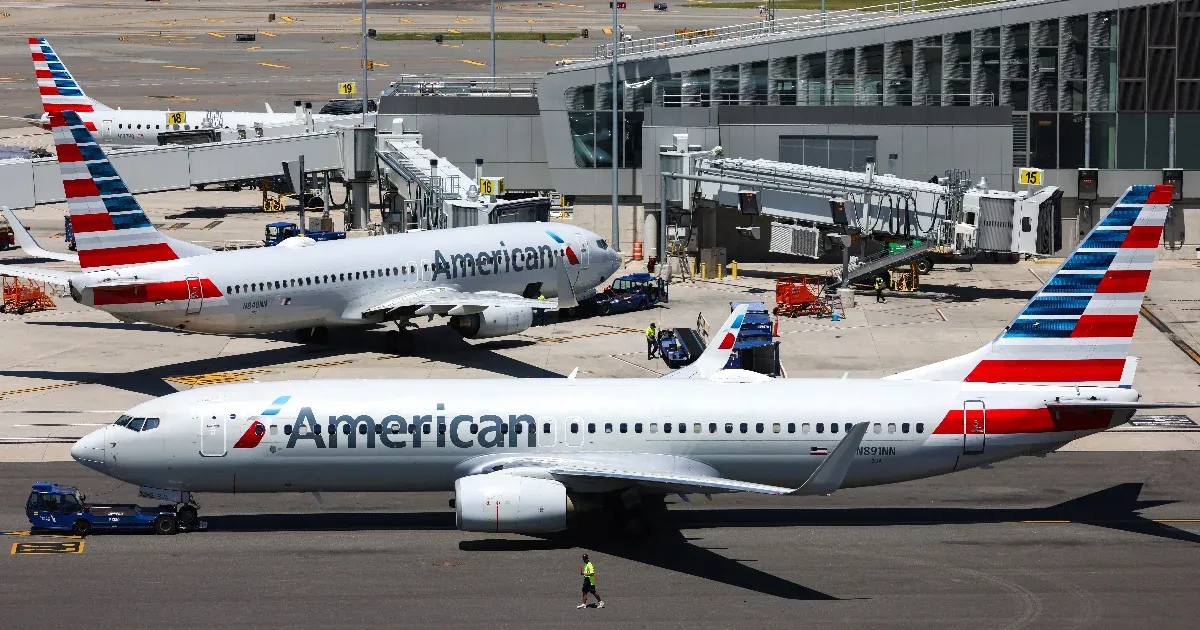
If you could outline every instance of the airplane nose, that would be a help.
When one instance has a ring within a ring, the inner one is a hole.
[[[71,456],[79,463],[100,472],[104,466],[105,433],[108,426],[92,432],[78,440],[71,448]]]

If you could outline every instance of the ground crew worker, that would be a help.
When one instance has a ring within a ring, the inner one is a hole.
[[[577,607],[578,609],[587,608],[587,598],[589,593],[594,596],[597,602],[597,608],[603,608],[605,604],[598,594],[595,587],[596,579],[594,567],[590,561],[587,554],[583,554],[582,559],[583,563],[580,568],[580,572],[583,577],[582,595],[581,602]]]
[[[882,277],[877,276],[875,280],[874,287],[876,295],[876,303],[886,303],[886,299],[883,297],[883,293],[885,286],[884,281]]]
[[[652,322],[645,331],[647,346],[647,360],[653,359],[655,354],[658,349],[656,325]]]
[[[545,308],[538,308],[533,310],[536,315],[537,326],[545,325]],[[544,294],[539,293],[537,300],[540,301],[546,301],[547,299]]]

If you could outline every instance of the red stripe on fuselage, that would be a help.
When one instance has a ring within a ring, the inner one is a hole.
[[[1150,270],[1108,270],[1096,289],[1096,294],[1107,293],[1145,293],[1150,275]]]
[[[266,427],[260,421],[254,421],[247,430],[238,440],[232,448],[255,448],[261,441],[266,432]]]
[[[162,282],[149,282],[145,284],[110,287],[93,287],[94,304],[96,307],[116,305],[152,303],[162,301],[187,301],[190,297],[187,282],[183,280]],[[223,294],[210,279],[205,278],[200,280],[202,294],[194,298],[210,298],[221,297]]]
[[[80,265],[83,269],[165,261],[178,259],[177,254],[171,249],[167,243],[154,243],[150,244],[79,251]]]
[[[1063,410],[1052,413],[1046,407],[1037,409],[988,409],[985,416],[983,410],[975,409],[965,411],[968,425],[972,427],[982,427],[985,434],[1016,434],[1062,432],[1106,429],[1112,424],[1113,410],[1100,409],[1096,410]],[[964,410],[953,410],[948,412],[934,431],[935,434],[963,434]]]
[[[1149,226],[1135,226],[1131,226],[1121,248],[1157,248],[1162,235],[1163,227],[1151,225]]]
[[[1125,359],[1081,359],[1079,360],[982,360],[966,378],[965,382],[978,382],[999,383],[1006,382],[1029,383],[1118,382],[1124,369]]]
[[[1071,338],[1106,337],[1122,337],[1127,338],[1132,337],[1137,323],[1138,315],[1085,315],[1081,316],[1071,334]]]

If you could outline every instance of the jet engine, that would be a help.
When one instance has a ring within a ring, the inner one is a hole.
[[[456,527],[464,531],[500,533],[543,533],[561,531],[567,529],[567,517],[575,510],[564,485],[556,481],[503,474],[490,473],[459,478],[455,483]]]
[[[480,339],[506,336],[519,333],[527,329],[532,325],[533,317],[532,309],[523,307],[507,307],[491,306],[479,313],[467,315],[457,315],[451,316],[449,324],[465,338]]]

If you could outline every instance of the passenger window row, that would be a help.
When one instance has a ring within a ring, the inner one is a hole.
[[[160,425],[160,419],[156,418],[133,418],[127,415],[121,415],[115,423],[115,424],[129,429],[136,432],[153,430]]]
[[[356,281],[381,277],[406,276],[417,274],[415,264],[404,267],[396,267],[354,272],[341,273],[264,282],[239,285],[227,285],[226,294],[233,294],[250,293],[325,284]]]
[[[687,433],[687,423],[662,423],[663,433]],[[838,434],[844,425],[844,431],[848,432],[853,428],[853,423],[829,423],[829,433]],[[695,435],[704,433],[704,425],[700,423],[692,423],[692,431]],[[737,423],[738,433],[750,433],[750,423]],[[754,423],[754,433],[767,433],[766,423]],[[773,422],[769,432],[777,434],[783,432],[783,424]],[[724,433],[731,434],[735,432],[735,423],[724,423]],[[810,423],[802,423],[800,433],[809,434],[814,426]],[[718,433],[718,423],[708,423],[707,432],[711,434]],[[887,433],[892,434],[897,433],[897,423],[887,423]],[[825,433],[826,423],[815,423],[816,433],[821,434]],[[906,434],[910,433],[910,423],[901,423],[899,426],[902,433]],[[604,433],[614,433],[614,423],[604,423]],[[787,433],[792,434],[796,433],[797,423],[787,423]],[[659,429],[658,423],[649,423],[648,433],[657,433]],[[924,433],[925,423],[915,423],[915,432],[919,434]],[[643,423],[633,423],[634,433],[643,433]],[[627,433],[629,424],[619,422],[618,429],[620,433]],[[587,423],[587,433],[596,433],[596,423]],[[570,432],[574,434],[579,433],[579,423],[571,423]],[[882,433],[882,423],[874,423],[873,428],[874,433]],[[549,424],[546,424],[544,432],[550,433]]]
[[[132,129],[136,126],[133,124],[128,124],[118,123],[118,129]],[[143,129],[143,124],[137,124],[136,127],[138,130]],[[161,129],[161,125],[156,124],[153,128],[157,130],[157,129]],[[144,126],[147,130],[151,129],[150,124],[145,124]],[[187,127],[190,128],[190,125]]]

